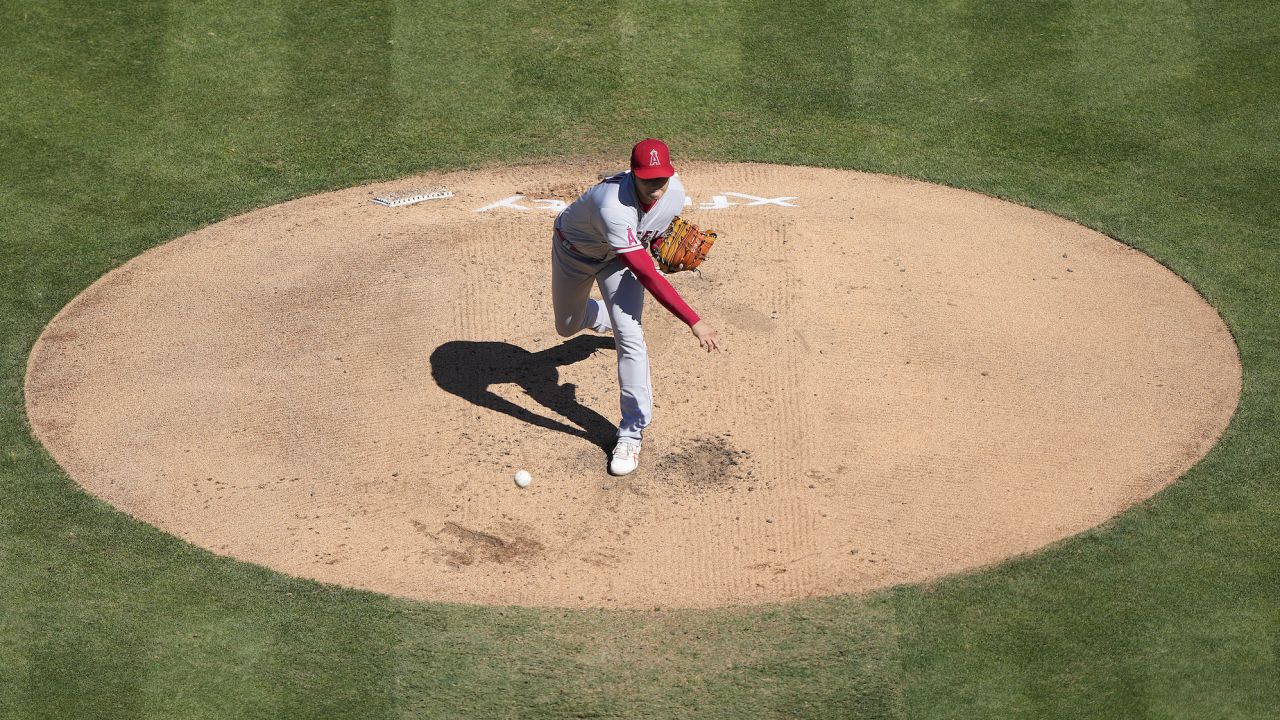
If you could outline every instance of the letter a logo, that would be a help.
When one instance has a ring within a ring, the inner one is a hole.
[[[658,153],[656,149],[652,149],[650,152],[649,165],[652,166],[660,166],[661,164]]]

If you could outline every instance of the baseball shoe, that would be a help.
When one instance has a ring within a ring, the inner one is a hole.
[[[640,442],[628,439],[620,439],[613,450],[609,468],[611,475],[620,476],[628,475],[636,470],[641,446]]]

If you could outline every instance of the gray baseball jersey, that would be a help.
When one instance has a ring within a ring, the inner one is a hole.
[[[635,193],[634,176],[629,172],[615,175],[589,189],[556,217],[552,256],[552,294],[557,332],[566,338],[588,327],[597,332],[612,332],[617,350],[621,417],[617,438],[640,442],[643,430],[652,420],[652,393],[648,353],[641,323],[645,289],[617,255],[644,250],[648,242],[663,234],[684,204],[685,191],[677,175],[671,177],[663,194],[647,212],[640,207]],[[599,288],[603,302],[588,297],[593,282]]]
[[[661,236],[684,207],[685,192],[678,174],[671,177],[663,194],[647,212],[640,207],[636,198],[633,174],[626,172],[613,176],[594,186],[561,212],[554,223],[557,234],[577,254],[586,259],[606,262],[616,254],[645,249],[652,240]]]

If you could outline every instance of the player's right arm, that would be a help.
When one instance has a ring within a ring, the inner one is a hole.
[[[601,218],[604,224],[606,241],[622,263],[633,272],[644,288],[670,312],[689,326],[702,347],[709,352],[720,348],[718,335],[681,297],[668,280],[659,273],[644,245],[638,238],[633,210],[620,206],[601,208]]]
[[[708,352],[720,349],[718,333],[695,312],[680,296],[668,280],[659,273],[653,261],[641,245],[637,248],[615,252],[622,264],[633,272],[643,287],[674,315],[690,326],[691,331],[699,342],[700,346]]]

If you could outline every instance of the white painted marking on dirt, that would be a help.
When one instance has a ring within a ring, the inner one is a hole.
[[[786,201],[799,199],[795,196],[782,196],[771,198],[760,197],[748,194],[726,191],[725,195],[751,200],[746,206],[769,205],[775,205],[783,207],[795,207],[797,206]]]

